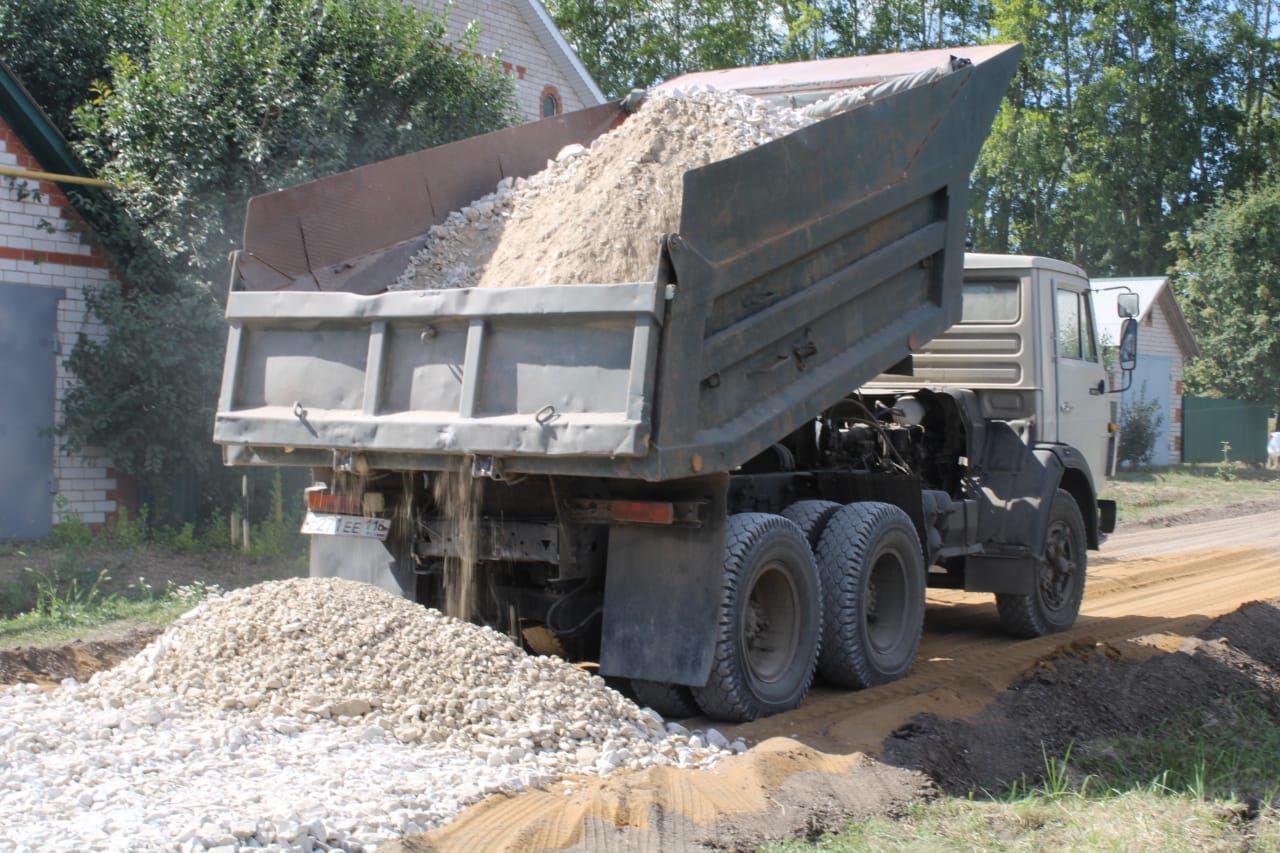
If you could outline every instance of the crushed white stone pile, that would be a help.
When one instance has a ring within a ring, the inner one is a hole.
[[[504,179],[493,193],[456,212],[430,230],[425,246],[392,289],[433,289],[476,286],[498,288],[546,284],[610,283],[652,280],[660,236],[678,231],[684,172],[745,152],[810,124],[815,120],[794,110],[740,94],[706,89],[649,94],[642,106],[619,127],[597,138],[589,149],[579,145],[568,146],[542,171],[526,179]]]
[[[707,766],[729,752],[718,732],[692,733],[636,706],[595,677],[559,659],[527,656],[502,634],[452,619],[364,584],[334,579],[298,579],[265,583],[211,599],[182,618],[137,657],[80,685],[69,681],[51,693],[23,685],[0,692],[0,846],[21,849],[202,849],[233,845],[279,849],[369,849],[381,842],[445,823],[464,806],[490,793],[542,786],[563,776],[660,765]]]

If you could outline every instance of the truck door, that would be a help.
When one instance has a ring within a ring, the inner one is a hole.
[[[1056,399],[1058,441],[1074,446],[1085,458],[1097,484],[1106,472],[1106,460],[1108,412],[1104,369],[1101,361],[1086,281],[1072,277],[1054,276],[1052,280],[1055,333],[1055,389],[1050,399]]]

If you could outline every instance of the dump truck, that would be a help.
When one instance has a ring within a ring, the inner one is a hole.
[[[796,708],[816,676],[850,689],[886,683],[909,672],[921,638],[927,586],[995,593],[1003,625],[1018,637],[1064,630],[1074,622],[1083,592],[1088,555],[1114,526],[1114,505],[1096,497],[1106,425],[1103,379],[1082,271],[1054,260],[973,256],[964,270],[968,178],[1022,52],[1015,44],[798,63],[688,75],[663,87],[714,86],[798,106],[853,92],[850,107],[771,143],[685,173],[678,231],[656,236],[653,276],[643,281],[488,289],[388,290],[438,222],[507,178],[534,174],[567,145],[590,142],[627,119],[634,97],[373,164],[250,200],[242,248],[232,258],[226,358],[213,435],[229,465],[309,466],[317,484],[307,492],[312,575],[360,579],[440,609],[461,595],[461,614],[505,632],[531,650],[589,663],[664,714],[744,720]]]

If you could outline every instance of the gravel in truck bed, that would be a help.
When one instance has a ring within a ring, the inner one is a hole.
[[[400,835],[442,825],[467,804],[491,794],[544,786],[564,776],[667,765],[708,766],[732,749],[718,733],[688,734],[607,687],[602,680],[557,658],[529,656],[497,632],[450,618],[365,584],[331,578],[272,581],[211,599],[185,615],[137,656],[81,684],[68,680],[52,691],[21,684],[0,693],[0,847],[22,849],[203,849],[234,846],[282,849],[368,849]]]
[[[814,120],[795,110],[736,93],[704,90],[650,93],[638,111],[617,128],[597,138],[591,146],[569,145],[542,171],[527,178],[504,179],[492,193],[455,212],[428,232],[426,245],[392,289],[433,289],[463,287],[505,288],[532,285],[649,281],[654,277],[659,237],[678,231],[684,172],[740,154],[811,124]]]

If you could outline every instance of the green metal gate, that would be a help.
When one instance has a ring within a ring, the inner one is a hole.
[[[1223,441],[1230,444],[1229,458],[1233,461],[1262,463],[1266,462],[1266,444],[1270,407],[1264,403],[1218,398],[1187,396],[1183,397],[1183,462],[1220,462],[1223,458]]]

